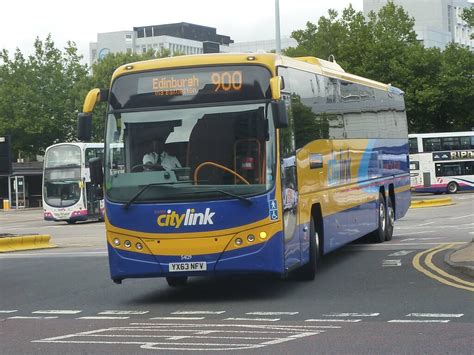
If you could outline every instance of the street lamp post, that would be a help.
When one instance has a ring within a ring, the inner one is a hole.
[[[279,4],[279,0],[275,0],[275,27],[276,47],[276,52],[277,54],[281,54],[281,44],[280,25],[280,21]]]

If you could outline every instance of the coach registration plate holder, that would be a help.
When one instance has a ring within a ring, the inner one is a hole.
[[[203,261],[198,261],[200,262],[187,262],[173,263],[169,263],[169,272],[173,272],[202,271],[206,271],[207,269],[207,263]]]

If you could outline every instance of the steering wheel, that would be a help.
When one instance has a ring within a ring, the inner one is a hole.
[[[142,171],[148,170],[153,171],[165,171],[164,167],[162,165],[156,164],[137,164],[131,168],[131,172],[136,172],[138,168],[142,168]]]
[[[194,184],[197,185],[198,179],[198,174],[201,168],[208,165],[216,167],[230,173],[238,178],[243,182],[248,185],[250,185],[250,183],[243,177],[236,172],[222,165],[212,162],[209,161],[201,163],[195,170],[194,175]]]

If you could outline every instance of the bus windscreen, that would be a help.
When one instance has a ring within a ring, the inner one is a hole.
[[[262,66],[250,65],[245,66],[232,66],[206,67],[150,71],[146,72],[127,74],[116,79],[112,86],[110,101],[112,110],[120,110],[188,104],[198,104],[241,101],[271,99],[269,83],[271,73]]]

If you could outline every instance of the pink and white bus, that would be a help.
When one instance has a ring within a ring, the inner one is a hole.
[[[469,131],[465,132],[430,133],[418,134],[409,134],[410,154],[410,162],[411,184],[412,190],[417,192],[450,193],[455,193],[460,190],[474,190],[474,131]]]
[[[43,205],[44,219],[54,221],[65,221],[70,224],[91,219],[103,220],[103,199],[101,191],[91,184],[89,166],[89,160],[93,158],[102,158],[104,153],[104,143],[58,143],[47,148],[45,155],[43,175]]]

